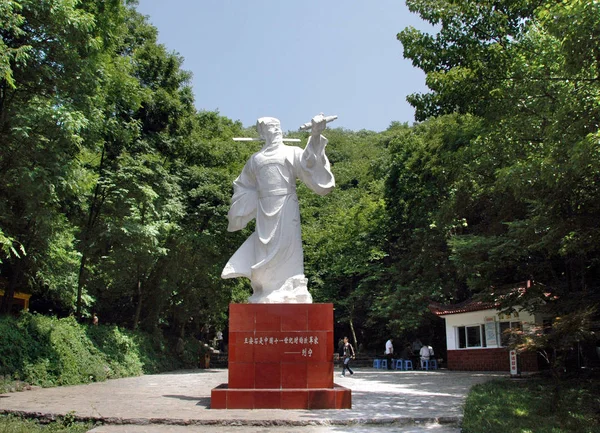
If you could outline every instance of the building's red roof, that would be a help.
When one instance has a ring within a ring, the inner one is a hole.
[[[471,299],[457,304],[443,304],[433,301],[429,304],[429,308],[435,315],[439,316],[486,310],[491,309],[499,309],[501,305],[500,300],[506,300],[510,297],[520,298],[533,286],[533,282],[529,280],[519,284],[497,289],[495,301],[480,301]],[[543,295],[546,300],[555,299],[557,298],[550,293],[543,292]]]
[[[485,310],[490,309],[496,309],[500,306],[500,302],[486,302],[470,300],[461,303],[444,305],[436,302],[432,302],[429,304],[429,308],[435,315],[439,316]]]

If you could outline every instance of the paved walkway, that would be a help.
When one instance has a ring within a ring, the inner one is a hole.
[[[294,431],[299,426],[305,426],[303,432],[345,431],[352,424],[352,431],[360,431],[367,426],[427,426],[434,433],[457,431],[462,415],[462,405],[472,385],[507,375],[500,373],[453,372],[444,370],[407,372],[378,370],[360,367],[352,377],[340,377],[337,369],[335,382],[352,390],[352,410],[210,410],[210,392],[212,388],[227,381],[227,369],[189,370],[113,380],[85,385],[49,388],[0,395],[0,412],[10,412],[49,418],[74,412],[77,418],[98,420],[106,425],[91,430],[95,433],[140,432],[157,432],[236,431],[237,426],[247,426],[243,431],[266,431],[265,427],[286,425],[285,431]]]

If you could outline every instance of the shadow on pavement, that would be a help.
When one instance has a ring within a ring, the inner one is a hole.
[[[186,395],[163,395],[162,397],[168,398],[172,398],[180,400],[189,401],[197,401],[196,405],[199,406],[205,407],[207,409],[211,408],[210,407],[210,397],[184,396]]]

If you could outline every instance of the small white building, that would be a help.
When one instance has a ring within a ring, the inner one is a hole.
[[[509,350],[507,346],[507,335],[502,333],[509,328],[518,328],[523,329],[532,324],[541,324],[541,317],[537,317],[524,310],[508,314],[501,313],[499,309],[500,303],[489,303],[471,300],[459,304],[449,305],[444,305],[437,303],[432,303],[428,306],[434,314],[445,319],[448,369],[455,370],[488,371],[510,371]],[[524,372],[538,371],[537,353],[524,353],[519,356],[519,370]]]

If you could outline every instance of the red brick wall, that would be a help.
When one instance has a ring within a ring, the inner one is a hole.
[[[508,348],[489,348],[487,349],[473,349],[451,350],[447,350],[448,364],[449,370],[477,371],[510,371]],[[535,353],[522,353],[519,357],[520,368],[522,372],[527,372],[538,371],[537,357]]]
[[[538,358],[536,353],[530,352],[519,355],[519,359],[521,371],[526,372],[534,372],[539,370]]]

